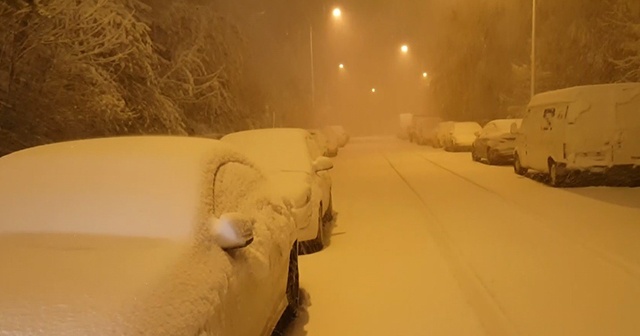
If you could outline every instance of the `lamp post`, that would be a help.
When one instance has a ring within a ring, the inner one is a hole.
[[[309,19],[309,42],[310,50],[309,48],[310,60],[310,74],[311,84],[310,82],[311,90],[311,104],[312,112],[315,111],[315,73],[314,54],[313,31],[313,25]],[[335,7],[332,11],[332,15],[335,20],[342,18],[342,11],[339,7]],[[340,68],[343,69],[344,65],[340,63]]]
[[[535,94],[535,78],[536,74],[535,70],[536,66],[536,59],[535,55],[536,49],[536,14],[537,2],[536,0],[532,0],[532,23],[531,46],[531,73],[530,94],[532,99]]]

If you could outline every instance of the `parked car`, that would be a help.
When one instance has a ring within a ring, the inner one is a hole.
[[[308,130],[309,131],[323,153],[323,155],[329,157],[336,157],[339,151],[339,148],[336,137],[327,137],[322,131],[315,129]]]
[[[296,311],[298,303],[298,282],[296,228],[283,202],[269,192],[268,182],[254,164],[226,144],[205,138],[160,136],[156,137],[125,137],[72,141],[36,147],[12,153],[0,159],[0,256],[0,333],[10,335],[200,335],[269,335],[284,311]]]
[[[476,136],[476,132],[481,131],[482,127],[476,122],[455,122],[451,127],[447,136],[444,141],[444,149],[448,151],[471,151],[473,142],[475,141]]]
[[[532,98],[520,128],[513,130],[517,135],[514,164],[514,169],[517,174],[523,175],[530,169],[549,175],[549,183],[554,186],[561,186],[568,175],[575,172],[590,172],[612,176],[617,175],[632,176],[634,181],[640,174],[640,89],[640,83],[592,85],[570,88],[538,94]]]
[[[324,156],[310,133],[302,129],[275,128],[244,131],[230,134],[221,139],[225,142],[230,143],[258,163],[275,183],[275,187],[291,202],[295,220],[299,230],[298,239],[301,243],[301,249],[303,253],[317,252],[324,247],[323,224],[331,221],[333,215],[331,191],[332,186],[331,177],[328,171],[333,168],[332,160]]]
[[[501,119],[488,122],[480,131],[476,133],[477,137],[472,146],[472,150],[471,154],[474,161],[480,161],[485,158],[489,164],[498,164],[512,161],[515,148],[515,136],[511,132],[512,125],[519,127],[522,121],[521,119]]]
[[[449,135],[454,122],[450,121],[444,121],[446,122],[441,122],[437,125],[436,130],[434,133],[434,137],[432,141],[433,148],[442,148],[445,144]]]
[[[344,147],[348,142],[350,138],[349,134],[346,131],[343,126],[339,125],[334,125],[325,127],[333,131],[337,135],[338,143],[339,147]]]
[[[436,129],[439,123],[442,122],[441,118],[426,116],[428,115],[414,115],[411,124],[409,128],[409,137],[410,141],[422,145],[433,144],[432,139],[435,137]]]

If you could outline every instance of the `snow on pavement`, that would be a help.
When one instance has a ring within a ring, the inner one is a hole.
[[[309,295],[308,315],[302,315],[289,335],[481,335],[482,329],[478,320],[459,289],[457,283],[424,224],[430,219],[418,200],[382,156],[373,155],[353,142],[342,150],[333,170],[334,200],[338,214],[330,245],[321,253],[300,257],[301,286]]]
[[[341,152],[333,172],[335,208],[339,212],[330,247],[321,253],[300,257],[301,287],[308,293],[310,305],[289,331],[290,335],[636,335],[640,330],[640,256],[640,189],[618,188],[592,188],[554,189],[529,179],[516,176],[508,167],[494,167],[472,162],[468,153],[447,153],[390,139],[357,139]]]

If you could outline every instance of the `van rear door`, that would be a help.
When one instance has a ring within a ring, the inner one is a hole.
[[[612,143],[613,151],[613,161],[614,165],[622,165],[631,164],[640,165],[640,89],[634,88],[622,90],[620,97],[616,101],[616,123],[617,133]]]

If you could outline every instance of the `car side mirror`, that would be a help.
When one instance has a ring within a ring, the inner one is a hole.
[[[253,230],[255,222],[255,218],[239,213],[226,213],[218,218],[212,216],[209,221],[211,229],[212,240],[225,251],[237,249],[246,247],[251,244],[254,239]]]
[[[313,163],[313,168],[315,172],[327,171],[333,168],[333,163],[331,159],[327,157],[323,156],[321,156],[316,159]]]

